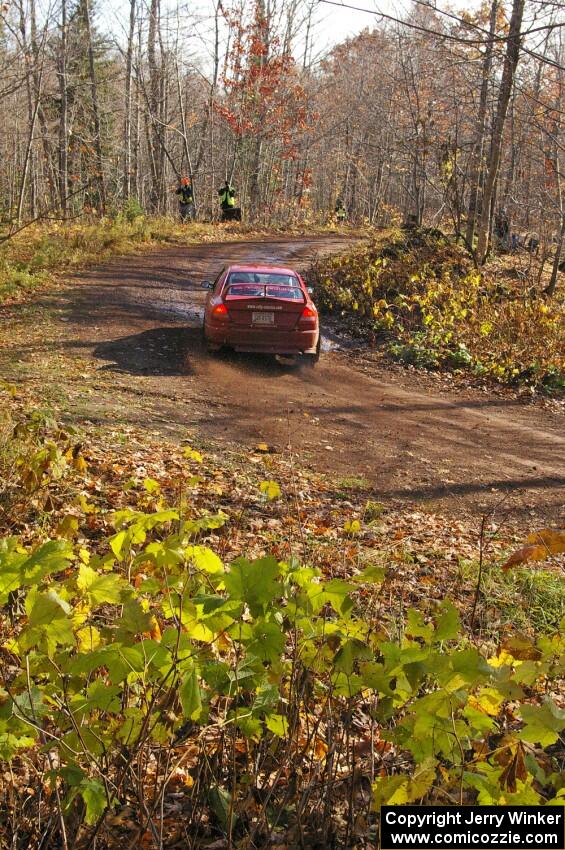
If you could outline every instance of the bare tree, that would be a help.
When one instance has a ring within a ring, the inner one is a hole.
[[[481,211],[478,224],[476,257],[479,263],[483,263],[487,256],[495,188],[499,170],[507,112],[513,85],[515,74],[519,59],[522,34],[521,30],[524,11],[524,0],[513,0],[512,12],[506,44],[506,51],[494,125],[482,200]]]
[[[68,208],[69,179],[68,174],[68,115],[67,62],[67,29],[68,25],[67,14],[67,0],[61,0],[61,14],[58,67],[60,104],[59,115],[59,184],[60,202],[63,218],[67,218]]]
[[[102,151],[102,135],[95,61],[92,34],[90,6],[89,0],[82,0],[82,11],[87,40],[87,46],[91,93],[92,107],[94,126],[94,144],[96,159],[96,170],[95,181],[98,191],[98,206],[100,211],[103,215],[106,210],[106,200],[104,174],[104,165]]]
[[[469,182],[470,186],[465,239],[471,250],[473,246],[477,214],[479,210],[479,201],[483,172],[482,165],[486,141],[486,124],[489,88],[491,80],[491,74],[498,7],[498,0],[492,0],[490,9],[489,30],[489,38],[485,46],[482,67],[482,75],[478,113],[477,118],[476,135],[471,152],[469,174]]]

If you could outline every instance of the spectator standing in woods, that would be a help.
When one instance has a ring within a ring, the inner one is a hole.
[[[236,193],[235,189],[228,180],[226,180],[224,186],[218,190],[222,215],[221,216],[221,221],[241,220],[241,209],[236,207],[235,198]]]
[[[509,248],[509,239],[510,223],[508,214],[505,208],[500,208],[495,217],[495,232],[500,244],[504,248]]]
[[[346,217],[347,215],[344,203],[341,197],[338,197],[336,201],[335,208],[335,212],[336,218],[338,223],[342,223],[346,221]]]
[[[195,210],[193,190],[189,178],[183,177],[178,188],[176,189],[176,193],[179,199],[179,208],[181,221],[186,221],[187,219],[194,220],[195,216]]]

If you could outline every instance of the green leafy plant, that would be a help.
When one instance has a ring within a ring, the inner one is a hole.
[[[196,848],[221,836],[233,846],[244,840],[260,846],[274,833],[347,847],[375,833],[380,804],[409,802],[556,803],[562,799],[564,778],[558,758],[565,717],[552,696],[564,674],[565,643],[562,633],[549,630],[538,638],[510,632],[482,651],[467,633],[458,609],[446,598],[426,613],[413,608],[394,621],[377,612],[387,570],[377,561],[360,561],[345,579],[289,557],[223,557],[224,545],[236,520],[219,510],[195,510],[184,497],[168,505],[160,482],[146,476],[120,494],[134,505],[105,513],[83,495],[69,527],[58,523],[59,535],[5,536],[0,540],[1,651],[6,670],[0,689],[0,756],[4,775],[17,775],[25,764],[43,793],[29,797],[26,783],[11,783],[12,806],[28,818],[27,833],[34,836],[50,811],[48,847],[85,848],[98,842],[111,847],[113,825],[132,813],[131,842],[151,846],[170,827],[169,807],[182,799],[182,823]],[[70,435],[47,416],[28,414],[9,428],[21,496],[35,501],[66,485],[67,477],[88,475],[88,465]],[[351,516],[338,531],[343,547],[356,547],[367,523],[381,516],[382,506],[368,501],[362,521]],[[178,454],[189,467],[188,479],[198,488],[205,483],[203,454],[190,446]],[[279,483],[262,481],[254,498],[270,513],[284,497]],[[96,517],[97,534],[88,523]]]
[[[0,603],[9,607],[18,593],[24,605],[12,610],[13,634],[4,644],[12,672],[4,684],[0,714],[0,755],[8,761],[27,751],[51,754],[50,785],[58,787],[68,832],[77,836],[101,829],[106,815],[126,800],[136,800],[145,822],[155,819],[170,771],[183,762],[175,747],[187,734],[198,740],[187,776],[198,787],[191,817],[209,806],[226,834],[242,827],[249,788],[268,790],[269,805],[258,806],[252,833],[291,815],[283,776],[300,765],[312,818],[320,805],[319,794],[308,788],[314,767],[329,782],[322,795],[333,796],[328,771],[347,771],[351,743],[338,753],[334,743],[353,734],[353,718],[366,717],[368,746],[405,751],[412,766],[407,772],[389,774],[383,759],[374,786],[374,805],[435,799],[439,791],[455,800],[501,803],[538,803],[550,800],[560,790],[556,773],[549,772],[546,750],[557,741],[565,720],[551,699],[531,701],[539,682],[555,680],[563,671],[564,645],[560,635],[504,649],[490,660],[461,640],[459,614],[445,601],[431,622],[416,610],[409,611],[401,643],[389,639],[359,606],[358,594],[379,592],[370,567],[353,582],[325,578],[315,569],[266,557],[251,561],[240,557],[227,568],[213,550],[194,539],[222,526],[227,518],[219,513],[188,521],[174,508],[153,513],[125,510],[113,516],[114,531],[100,555],[57,539],[29,550],[12,537],[0,545]],[[160,752],[167,752],[167,768],[156,778],[153,796],[144,798],[132,778]],[[514,779],[509,778],[508,764],[517,757],[524,761]],[[261,765],[245,778],[244,761]]]

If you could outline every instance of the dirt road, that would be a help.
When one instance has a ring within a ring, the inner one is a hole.
[[[246,450],[263,441],[283,452],[291,446],[302,462],[330,475],[340,489],[354,476],[353,486],[367,488],[373,499],[423,503],[456,511],[479,511],[509,494],[505,506],[517,519],[524,513],[559,522],[565,495],[565,431],[561,414],[540,407],[477,393],[440,394],[425,388],[417,374],[383,370],[368,375],[347,350],[326,350],[316,368],[283,368],[269,359],[239,355],[212,358],[204,353],[200,339],[201,312],[205,294],[200,285],[204,278],[212,279],[226,262],[237,260],[283,261],[304,269],[315,255],[336,250],[344,243],[337,236],[295,240],[209,244],[120,260],[76,278],[60,296],[49,301],[52,321],[37,343],[21,340],[19,356],[30,365],[48,352],[60,364],[57,393],[69,390],[68,407],[75,419],[120,425],[143,422],[149,429],[175,435],[191,430],[202,437]]]

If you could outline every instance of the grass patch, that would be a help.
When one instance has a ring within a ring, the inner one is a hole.
[[[497,260],[480,272],[475,269],[466,252],[438,231],[422,231],[408,234],[397,231],[387,233],[342,255],[324,259],[317,263],[309,279],[315,285],[317,302],[323,312],[337,316],[353,334],[383,348],[397,361],[420,368],[464,371],[508,385],[525,385],[550,394],[562,394],[565,390],[565,302],[562,296],[549,301],[506,261]]]
[[[386,509],[384,504],[380,502],[376,501],[368,500],[365,506],[364,514],[364,518],[366,522],[372,522],[380,518],[384,513]]]
[[[363,491],[370,489],[371,485],[367,479],[361,476],[347,476],[340,479],[335,483],[338,490]]]
[[[565,584],[562,577],[553,572],[542,569],[520,568],[506,574],[492,573],[488,576],[484,589],[485,602],[488,607],[495,606],[501,621],[521,630],[532,629],[537,632],[547,632],[557,628],[565,613]]]
[[[565,615],[565,584],[561,575],[543,568],[517,567],[506,573],[495,567],[483,571],[482,588],[482,615],[487,625],[486,631],[496,633],[502,629],[516,629],[526,632],[546,633],[556,629]],[[478,564],[475,560],[462,562],[461,567],[461,576],[468,584],[476,584],[478,573]]]
[[[148,217],[126,212],[92,221],[77,220],[70,222],[43,222],[27,227],[13,237],[0,242],[0,303],[22,301],[39,288],[52,284],[58,274],[100,263],[118,255],[126,255],[166,245],[187,245],[213,241],[228,242],[244,237],[255,237],[275,233],[272,229],[267,231],[245,223],[227,223],[195,222],[184,224],[174,217]],[[285,235],[328,235],[336,232],[334,227],[319,225],[314,230],[295,227],[279,231]],[[365,235],[349,228],[348,235]],[[0,240],[8,234],[0,232]]]

